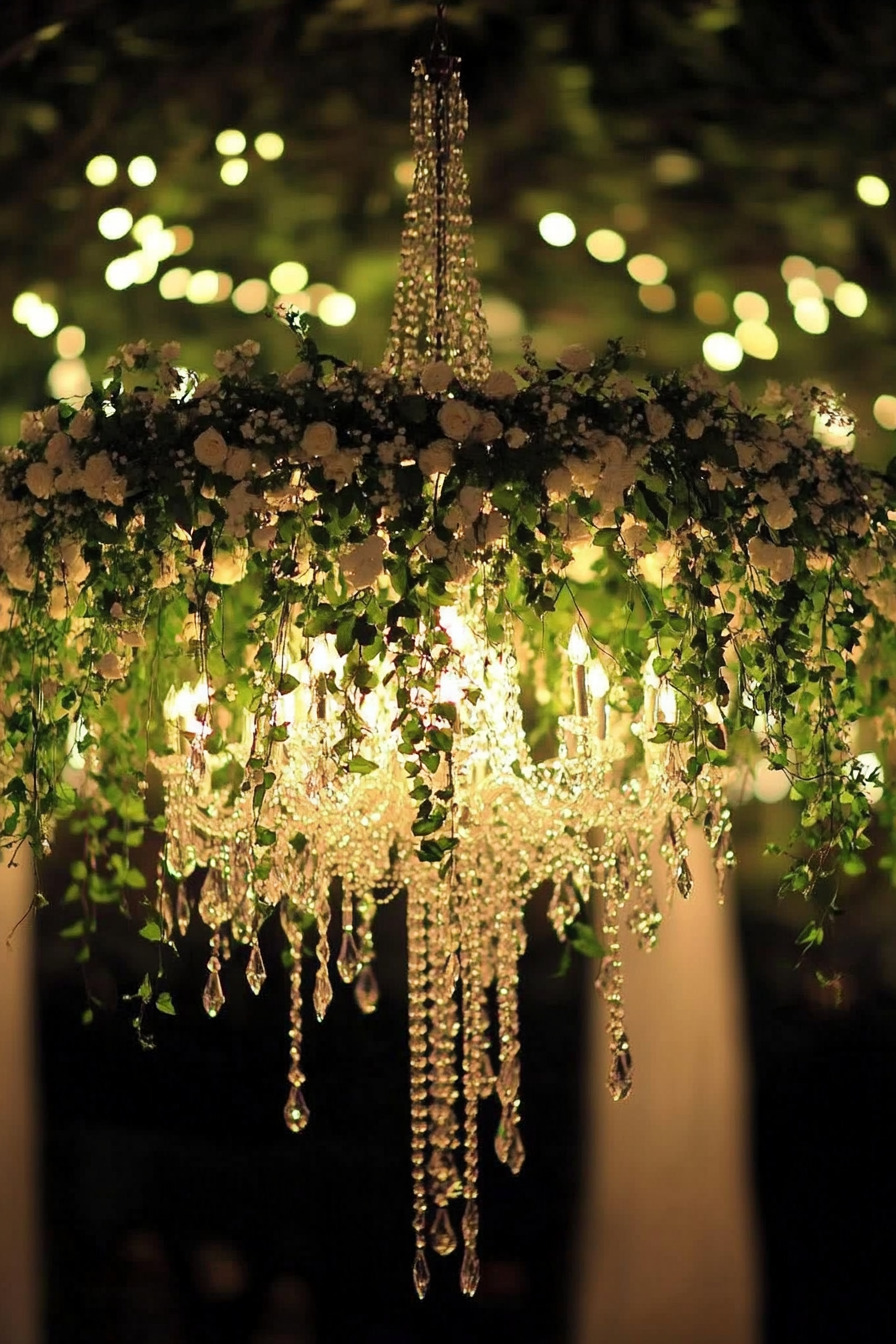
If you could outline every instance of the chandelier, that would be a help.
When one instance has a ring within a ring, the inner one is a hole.
[[[142,914],[141,936],[164,949],[199,919],[208,934],[207,1014],[225,1012],[229,979],[241,972],[258,995],[267,977],[259,936],[269,920],[282,924],[290,988],[284,1121],[296,1133],[312,1123],[313,1087],[302,1069],[302,1035],[347,984],[363,1014],[377,1009],[376,912],[393,899],[406,905],[414,1283],[421,1298],[429,1285],[428,1255],[462,1250],[461,1289],[476,1292],[480,1109],[491,1112],[496,1156],[516,1174],[523,1163],[517,986],[528,904],[541,893],[558,939],[596,957],[596,988],[606,1001],[610,1092],[621,1101],[633,1085],[632,1051],[625,1023],[620,927],[627,922],[643,949],[654,947],[668,900],[690,897],[689,844],[709,843],[721,886],[732,859],[727,793],[761,757],[787,777],[801,813],[782,889],[809,899],[821,883],[828,907],[813,906],[801,941],[819,944],[836,898],[836,872],[860,870],[874,792],[886,786],[859,749],[859,728],[886,744],[894,722],[890,679],[896,647],[896,558],[892,483],[828,442],[825,429],[844,421],[837,400],[812,388],[773,388],[758,408],[702,370],[634,382],[620,341],[601,354],[573,345],[545,366],[527,344],[516,372],[492,369],[473,256],[459,68],[438,26],[431,54],[415,66],[412,120],[416,165],[405,221],[390,341],[382,368],[366,372],[321,353],[296,314],[297,363],[284,374],[255,374],[256,342],[218,353],[212,378],[180,369],[177,346],[124,345],[83,405],[58,404],[24,416],[21,440],[0,463],[1,826],[13,863],[33,853],[38,889],[56,823],[66,823],[82,848],[64,896],[73,913],[65,932],[85,960],[106,904]],[[162,960],[139,989],[139,1010],[173,1011]],[[158,833],[154,886],[134,858],[148,831]]]

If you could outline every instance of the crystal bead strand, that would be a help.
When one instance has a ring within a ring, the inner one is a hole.
[[[430,1275],[426,1257],[427,1194],[426,1181],[426,1139],[428,1126],[427,1105],[427,1010],[425,905],[419,888],[412,886],[407,891],[408,1017],[410,1068],[411,1165],[412,1172],[413,1222],[416,1249],[413,1269],[413,1280],[418,1295],[422,1300],[429,1285]]]
[[[301,1067],[302,1015],[301,973],[302,969],[302,928],[294,908],[285,899],[281,905],[281,923],[287,938],[291,958],[290,975],[289,1042],[289,1068],[288,1073],[289,1091],[284,1110],[285,1123],[292,1132],[297,1133],[306,1128],[310,1113],[302,1092],[305,1076]]]
[[[357,930],[360,953],[361,968],[355,983],[355,999],[362,1013],[366,1015],[375,1012],[379,998],[379,988],[372,964],[375,956],[373,933],[373,921],[377,907],[376,901],[368,893],[359,898],[358,903],[359,920]]]
[[[474,1296],[478,1285],[480,1269],[477,1246],[479,1226],[478,1191],[478,1126],[479,1100],[483,1092],[483,1063],[485,1044],[483,1037],[482,984],[479,901],[472,899],[472,891],[468,891],[463,906],[461,949],[461,976],[463,999],[463,1042],[464,1158],[463,1192],[465,1204],[461,1222],[464,1250],[460,1274],[461,1291],[468,1296]]]
[[[348,883],[343,880],[342,913],[342,938],[337,959],[337,969],[341,979],[347,984],[353,983],[357,977],[361,967],[361,956],[356,942],[354,930],[354,917],[352,893]]]
[[[318,966],[313,994],[313,1004],[318,1021],[322,1021],[332,1000],[333,993],[328,968],[330,951],[329,942],[330,903],[329,894],[329,882],[326,876],[318,876],[320,886],[315,910],[318,936],[316,951]]]
[[[623,995],[623,971],[620,950],[620,906],[624,900],[627,883],[628,853],[617,853],[615,861],[606,865],[603,871],[603,881],[600,885],[602,897],[602,930],[605,952],[594,985],[603,996],[607,1006],[607,1030],[611,1047],[611,1063],[608,1078],[608,1086],[614,1100],[623,1100],[630,1093],[632,1082],[632,1059],[625,1025]]]
[[[518,1001],[518,942],[514,925],[517,913],[501,907],[497,914],[496,977],[498,1014],[499,1071],[495,1086],[502,1108],[499,1124],[495,1139],[495,1150],[498,1157],[515,1175],[521,1170],[525,1155],[519,1128],[519,1091],[520,1079]]]
[[[217,928],[210,938],[210,955],[207,964],[209,975],[202,996],[203,1007],[210,1018],[217,1016],[224,1004],[225,998],[220,979],[220,973],[221,963],[220,959],[221,933]]]
[[[454,1153],[459,1144],[457,1118],[454,1107],[458,1086],[455,1040],[458,1030],[457,1009],[454,995],[458,971],[450,908],[451,885],[435,877],[431,880],[427,940],[427,966],[430,1002],[429,1046],[429,1138],[431,1151],[428,1165],[430,1196],[437,1209],[429,1241],[439,1255],[449,1255],[456,1247],[456,1238],[447,1209],[449,1201],[461,1194]]]

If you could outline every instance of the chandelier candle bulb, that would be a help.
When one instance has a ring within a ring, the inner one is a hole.
[[[567,651],[572,667],[574,706],[574,714],[578,717],[588,717],[588,698],[586,668],[589,654],[588,646],[577,622],[571,631]]]
[[[600,658],[595,658],[587,668],[586,683],[588,694],[590,698],[591,716],[595,723],[595,731],[598,741],[606,740],[608,718],[607,697],[609,690],[609,679]]]

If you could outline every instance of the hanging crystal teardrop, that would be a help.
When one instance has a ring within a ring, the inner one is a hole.
[[[293,1084],[290,1088],[284,1110],[284,1118],[287,1126],[293,1133],[300,1133],[306,1126],[310,1117],[310,1112],[299,1085]]]
[[[460,1285],[462,1293],[469,1297],[474,1296],[478,1288],[480,1277],[480,1264],[477,1252],[471,1247],[467,1247],[464,1252],[460,1274]]]
[[[252,946],[246,969],[246,978],[250,988],[254,994],[258,995],[266,979],[266,971],[259,945],[256,939]]]
[[[203,1006],[208,1016],[213,1018],[219,1013],[225,1002],[225,997],[222,987],[218,967],[216,963],[217,959],[213,958],[209,963],[209,975],[202,996]]]
[[[344,983],[349,984],[355,980],[361,967],[361,956],[353,932],[349,929],[344,930],[337,961],[337,970]]]
[[[625,1099],[631,1091],[633,1078],[633,1068],[631,1054],[627,1039],[623,1037],[616,1045],[614,1049],[608,1081],[609,1089],[614,1100],[619,1101]]]
[[[176,915],[177,925],[181,936],[185,936],[189,926],[192,912],[184,884],[180,883],[177,890],[176,905]]]
[[[514,1176],[518,1174],[522,1167],[525,1160],[525,1150],[519,1125],[515,1124],[509,1141],[507,1160],[507,1165]]]
[[[318,1021],[322,1021],[333,998],[333,991],[328,971],[326,965],[320,964],[315,979],[315,984],[313,994],[313,1004]]]
[[[457,1240],[447,1208],[441,1206],[437,1211],[430,1232],[430,1243],[434,1251],[441,1256],[447,1256],[455,1250],[457,1245]]]
[[[379,986],[373,968],[369,965],[364,965],[361,970],[355,983],[355,999],[362,1013],[369,1015],[376,1011],[379,998]]]
[[[422,1300],[425,1296],[430,1283],[430,1273],[425,1254],[422,1248],[417,1249],[413,1269],[413,1280],[418,1297]]]
[[[175,923],[173,906],[170,894],[166,891],[162,891],[159,900],[159,911],[162,922],[164,939],[166,942],[170,941],[174,930]]]

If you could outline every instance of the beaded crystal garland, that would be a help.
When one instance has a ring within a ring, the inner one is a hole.
[[[27,841],[39,865],[60,819],[81,847],[61,904],[72,913],[64,932],[86,964],[104,905],[143,912],[142,936],[162,950],[200,918],[209,947],[204,1009],[219,1016],[238,965],[256,995],[267,978],[258,934],[269,919],[282,924],[291,976],[284,1120],[295,1133],[312,1123],[313,1083],[303,1073],[302,1040],[345,982],[365,1015],[376,1011],[375,914],[392,899],[406,903],[414,1283],[422,1297],[430,1280],[429,1255],[461,1251],[461,1289],[476,1292],[480,1108],[491,1114],[496,1155],[514,1173],[522,1164],[518,980],[527,905],[540,893],[560,942],[596,957],[596,988],[606,998],[610,1092],[620,1101],[632,1088],[632,1052],[625,1024],[620,929],[626,922],[643,948],[652,948],[669,899],[691,896],[688,842],[709,843],[721,882],[732,860],[725,786],[762,757],[787,778],[801,810],[783,889],[809,897],[823,878],[836,899],[837,870],[861,871],[874,789],[892,809],[885,756],[896,718],[891,678],[896,659],[896,536],[893,482],[822,439],[841,411],[817,389],[771,388],[761,409],[699,371],[632,382],[620,342],[600,356],[574,345],[544,367],[527,346],[517,373],[491,371],[475,278],[461,146],[467,118],[456,65],[439,44],[415,70],[414,123],[417,169],[406,218],[392,337],[383,368],[368,372],[322,355],[300,327],[298,361],[286,374],[255,374],[256,342],[218,353],[212,378],[183,373],[177,346],[125,345],[81,408],[61,404],[24,416],[21,441],[0,459],[0,823],[14,862]],[[162,958],[138,991],[140,1030],[151,1007],[171,1013]],[[158,848],[154,890],[135,856],[154,831]],[[813,910],[802,941],[821,942],[825,912]],[[862,732],[883,743],[876,768],[860,749]]]

